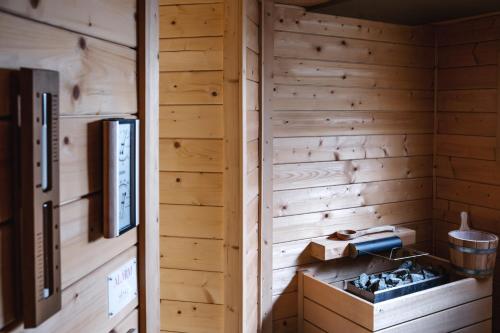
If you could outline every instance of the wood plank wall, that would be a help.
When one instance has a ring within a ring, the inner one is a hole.
[[[222,332],[224,324],[224,269],[223,160],[224,135],[223,102],[223,28],[224,9],[223,2],[218,0],[197,2],[182,0],[160,0],[160,187],[161,330],[176,332]]]
[[[117,239],[107,240],[101,237],[100,212],[101,170],[100,130],[99,121],[107,117],[134,117],[137,111],[136,48],[136,1],[128,0],[117,2],[98,0],[91,2],[80,0],[69,3],[61,0],[21,1],[0,2],[0,67],[11,69],[22,67],[46,68],[60,71],[60,152],[62,289],[62,310],[39,327],[28,332],[75,332],[79,331],[108,332],[113,329],[121,333],[137,326],[137,298],[116,316],[108,319],[107,291],[106,276],[136,255],[137,236],[134,230]],[[0,177],[2,184],[0,191],[0,241],[2,276],[0,298],[0,328],[10,324],[6,331],[23,331],[22,324],[15,316],[13,309],[15,302],[13,293],[19,286],[12,285],[14,278],[12,266],[16,251],[12,248],[13,234],[11,191],[13,162],[11,152],[12,142],[8,134],[11,118],[8,102],[8,72],[0,71],[0,94],[2,102],[0,109]]]
[[[500,34],[498,28],[500,21],[500,16],[496,15],[449,24],[436,26],[436,35],[438,50],[438,111],[436,164],[437,199],[434,206],[436,222],[435,229],[436,251],[439,256],[448,257],[447,238],[448,231],[458,228],[460,211],[464,210],[470,213],[472,227],[500,235],[500,157],[498,153],[498,123],[499,101],[498,59],[500,51]],[[500,330],[500,265],[497,259],[497,271],[495,275],[494,306],[495,329]]]
[[[244,229],[244,275],[245,280],[244,299],[244,332],[259,333],[259,295],[260,281],[259,274],[260,258],[259,254],[260,180],[260,107],[260,76],[261,72],[260,63],[260,40],[259,36],[261,9],[259,0],[246,0],[246,53],[245,57],[246,67],[246,88],[245,92],[246,98],[246,146],[244,150],[246,157],[246,178],[247,186],[244,194],[246,207]]]
[[[414,28],[303,12],[301,8],[276,5],[275,16],[273,124],[274,138],[273,301],[274,332],[296,332],[297,306],[296,270],[305,267],[318,270],[314,259],[308,255],[307,245],[313,238],[327,235],[341,228],[359,229],[384,224],[397,224],[416,229],[418,246],[427,249],[431,247],[432,225],[432,205],[434,78],[434,43],[432,30],[419,27]]]

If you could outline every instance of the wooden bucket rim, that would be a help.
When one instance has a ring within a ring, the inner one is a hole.
[[[468,231],[460,230],[453,230],[448,233],[449,237],[451,237],[460,240],[467,241],[480,242],[485,243],[498,242],[499,238],[495,234],[483,231],[477,230],[466,230]],[[472,236],[473,235],[481,235],[481,237],[466,237],[467,234]]]

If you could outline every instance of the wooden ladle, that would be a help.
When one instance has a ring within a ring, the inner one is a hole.
[[[385,226],[381,226],[358,231],[354,230],[341,230],[337,231],[334,235],[337,239],[344,240],[350,240],[363,236],[370,234],[372,234],[384,232],[395,232],[396,228],[396,227],[389,225]]]

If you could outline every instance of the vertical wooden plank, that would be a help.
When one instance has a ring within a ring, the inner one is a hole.
[[[497,132],[496,136],[497,140],[496,151],[496,160],[499,165],[500,165],[500,70],[497,69]],[[497,66],[500,66],[500,52],[498,52],[497,57]]]
[[[159,42],[159,6],[157,0],[139,0],[138,7],[138,103],[139,116],[141,123],[140,136],[141,140],[140,159],[140,217],[138,247],[139,255],[139,321],[140,331],[144,333],[155,333],[160,331],[160,309],[159,234],[159,131],[158,127],[159,119],[159,62],[158,58]]]
[[[298,305],[297,324],[298,328],[297,326],[298,333],[303,333],[304,331],[304,277],[304,271],[300,271],[297,273],[298,291],[298,300],[297,298]]]
[[[272,261],[273,255],[273,231],[272,220],[273,214],[272,210],[273,206],[273,143],[272,120],[273,73],[274,45],[274,0],[264,0],[261,9],[261,87],[262,91],[261,96],[261,141],[261,194],[262,198],[261,209],[260,247],[261,251],[260,262],[260,316],[261,328],[263,333],[271,333],[273,329],[272,314],[272,291],[273,265]]]
[[[244,17],[243,0],[224,0],[224,58],[223,62],[224,74],[223,90],[224,122],[225,133],[224,146],[224,194],[225,262],[225,289],[224,332],[239,333],[243,332],[243,322],[242,318],[243,308],[243,242],[244,200],[243,196],[244,182],[243,166],[245,165],[242,152],[244,141],[244,127],[243,115],[245,105],[243,95],[243,81],[242,72],[244,48],[243,37],[243,27]]]

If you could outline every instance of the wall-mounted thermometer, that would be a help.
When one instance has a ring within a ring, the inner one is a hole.
[[[108,119],[103,121],[103,202],[104,224],[104,236],[108,238],[116,237],[133,228],[138,225],[139,221],[138,197],[139,167],[139,120],[133,119]]]
[[[19,144],[18,163],[20,167],[20,173],[18,219],[22,226],[22,278],[24,327],[28,328],[35,327],[61,309],[61,292],[60,288],[61,274],[60,260],[59,191],[59,137],[58,133],[59,109],[59,76],[57,72],[45,70],[22,68],[18,75],[19,89],[18,138]]]

